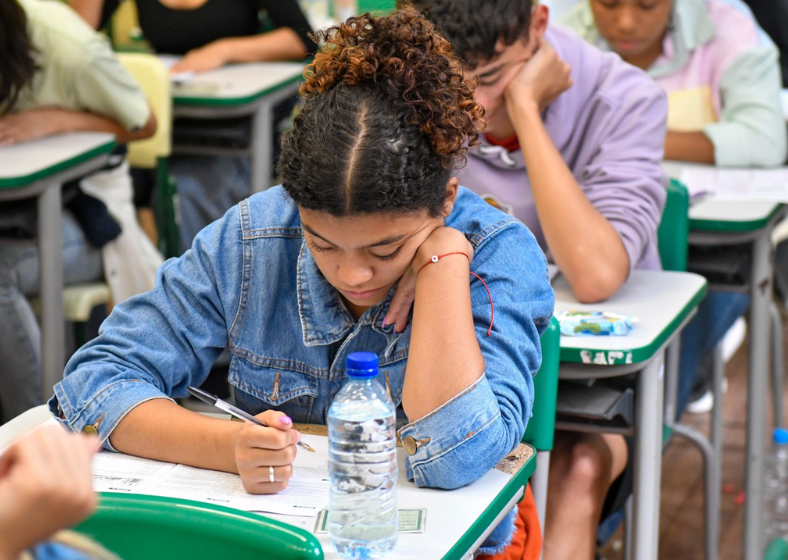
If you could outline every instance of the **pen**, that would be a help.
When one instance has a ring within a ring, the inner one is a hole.
[[[220,399],[214,395],[198,388],[188,386],[187,390],[195,397],[206,403],[216,407],[239,419],[244,420],[253,424],[264,427],[270,427],[254,416]],[[313,452],[315,450],[301,440],[295,444],[309,452]]]

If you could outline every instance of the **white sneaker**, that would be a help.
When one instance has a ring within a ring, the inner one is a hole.
[[[747,326],[743,316],[740,316],[732,325],[726,333],[720,343],[721,345],[723,361],[727,363],[736,352],[742,344],[746,336],[747,330]]]
[[[686,407],[686,412],[693,414],[704,414],[710,412],[714,405],[714,398],[711,390],[707,390],[701,397],[694,401],[688,403]],[[723,393],[727,393],[728,383],[727,378],[723,378]]]

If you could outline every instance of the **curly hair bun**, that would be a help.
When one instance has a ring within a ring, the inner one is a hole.
[[[407,103],[410,108],[408,120],[428,139],[435,154],[440,156],[443,167],[450,170],[464,154],[468,147],[478,144],[477,132],[483,125],[483,108],[473,100],[474,84],[464,79],[462,63],[453,53],[449,42],[441,36],[434,26],[413,7],[406,6],[386,16],[377,17],[367,13],[318,33],[318,38],[325,41],[325,45],[304,72],[305,82],[299,90],[303,97],[320,94],[337,85],[362,86],[369,85]]]

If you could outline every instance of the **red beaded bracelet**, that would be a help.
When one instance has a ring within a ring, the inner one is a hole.
[[[417,270],[417,275],[427,266],[431,264],[436,263],[442,258],[453,255],[462,255],[467,258],[470,266],[470,258],[465,252],[452,252],[441,255],[434,255],[423,265]],[[477,274],[471,271],[469,273],[481,281],[487,291],[491,306],[491,321],[487,332],[487,336],[490,336],[493,324],[494,316],[494,307],[491,293],[485,281]]]

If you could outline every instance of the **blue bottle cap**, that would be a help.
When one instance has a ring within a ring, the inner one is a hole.
[[[773,432],[773,439],[774,443],[780,445],[784,445],[788,444],[788,430],[781,428],[776,428]]]
[[[348,355],[346,363],[346,372],[348,377],[357,378],[371,378],[377,376],[378,372],[378,356],[370,352],[355,352]]]

